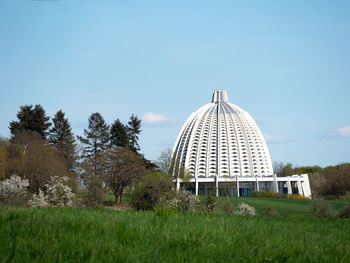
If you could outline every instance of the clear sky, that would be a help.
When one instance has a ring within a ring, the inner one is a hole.
[[[214,89],[227,89],[229,100],[250,113],[266,137],[273,161],[291,162],[295,165],[331,165],[350,161],[350,1],[283,1],[181,0],[171,1],[157,0],[0,0],[0,136],[9,137],[8,123],[16,118],[16,113],[22,104],[41,104],[51,118],[60,108],[65,112],[76,134],[81,134],[91,113],[100,112],[109,124],[119,117],[125,123],[133,112],[143,119],[141,142],[142,151],[148,159],[157,159],[161,151],[173,145],[182,125],[191,113],[210,101]]]

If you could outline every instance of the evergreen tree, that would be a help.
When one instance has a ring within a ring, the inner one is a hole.
[[[132,115],[128,123],[129,144],[129,147],[132,151],[137,152],[141,149],[140,148],[138,142],[139,138],[138,135],[140,134],[141,130],[141,121],[138,117],[133,114]]]
[[[35,105],[35,108],[31,105],[25,105],[20,107],[20,109],[17,114],[18,121],[14,121],[10,122],[10,126],[9,127],[13,138],[15,137],[16,133],[24,131],[33,131],[37,133],[45,140],[48,133],[47,131],[50,125],[49,118],[46,114],[45,111],[41,105]]]
[[[109,130],[109,126],[105,122],[105,121],[100,113],[94,113],[90,115],[88,129],[84,129],[84,133],[85,137],[79,136],[77,137],[83,145],[82,168],[83,170],[81,176],[88,191],[88,195],[89,201],[97,204],[103,201],[104,195],[104,187],[106,184],[105,180],[106,174],[106,165],[103,159],[103,155],[105,151],[109,148],[109,141],[110,137]]]
[[[109,126],[106,124],[104,119],[100,113],[94,113],[90,115],[88,129],[84,129],[84,133],[85,137],[78,136],[78,138],[83,145],[83,158],[90,163],[92,163],[93,169],[95,175],[99,175],[99,171],[102,165],[100,161],[101,154],[108,148],[109,142]]]
[[[66,166],[69,171],[73,172],[75,167],[76,161],[76,148],[75,139],[72,131],[71,126],[66,117],[65,119],[65,113],[60,109],[55,115],[53,119],[52,118],[53,123],[53,127],[50,129],[48,139],[51,144],[62,153]]]
[[[129,144],[129,138],[128,129],[118,118],[112,125],[110,131],[110,138],[111,144],[112,146],[128,148]]]

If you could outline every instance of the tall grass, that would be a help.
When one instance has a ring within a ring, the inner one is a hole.
[[[165,218],[158,216],[155,212],[118,211],[108,209],[72,208],[22,208],[0,207],[0,262],[187,262],[348,262],[350,255],[350,219],[320,219],[302,215],[296,216],[283,216],[275,218],[261,216],[253,217],[243,217],[216,213],[211,214],[177,213]]]

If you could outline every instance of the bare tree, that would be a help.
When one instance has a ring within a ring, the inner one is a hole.
[[[172,149],[168,148],[161,152],[161,153],[156,163],[161,171],[165,173],[167,173],[169,172],[171,159],[172,153]]]

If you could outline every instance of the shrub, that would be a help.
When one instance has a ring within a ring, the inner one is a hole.
[[[350,204],[347,205],[338,212],[340,213],[336,216],[339,218],[350,218]]]
[[[223,206],[223,211],[227,214],[232,214],[234,210],[234,207],[232,203],[228,201],[226,201]]]
[[[264,211],[263,210],[262,215],[267,216],[279,216],[279,214],[277,210],[273,207],[269,206],[265,206],[263,207]]]
[[[75,195],[70,187],[64,184],[68,181],[68,177],[59,177],[55,176],[50,178],[50,180],[45,186],[45,192],[40,189],[38,194],[34,194],[29,202],[29,205],[34,206],[49,206],[47,205],[56,206],[72,206],[72,201]]]
[[[242,202],[238,207],[239,210],[235,210],[232,212],[236,215],[250,215],[254,216],[256,215],[256,211],[254,207],[249,206],[248,204]]]
[[[182,189],[178,191],[177,191],[174,198],[165,203],[165,205],[178,210],[181,211],[198,211],[200,208],[200,198],[187,191],[183,189]]]
[[[170,176],[160,172],[155,173],[151,173],[140,180],[136,185],[133,190],[131,194],[131,205],[138,210],[153,210],[157,204],[161,200],[168,200],[172,198],[174,194],[172,188],[173,188],[173,184]]]
[[[28,198],[28,194],[27,189],[29,187],[29,183],[28,180],[23,180],[18,176],[13,174],[10,178],[3,181],[0,181],[0,200],[4,203],[12,205],[21,205],[26,203]]]
[[[334,212],[332,207],[328,204],[327,203],[323,203],[313,202],[313,215],[318,218],[332,217],[334,216]]]
[[[27,203],[31,206],[36,207],[45,207],[49,206],[48,198],[45,194],[40,188],[38,194],[33,194],[32,199]]]
[[[206,211],[208,212],[212,212],[214,208],[217,204],[218,202],[214,197],[209,195],[207,198],[206,203]]]

